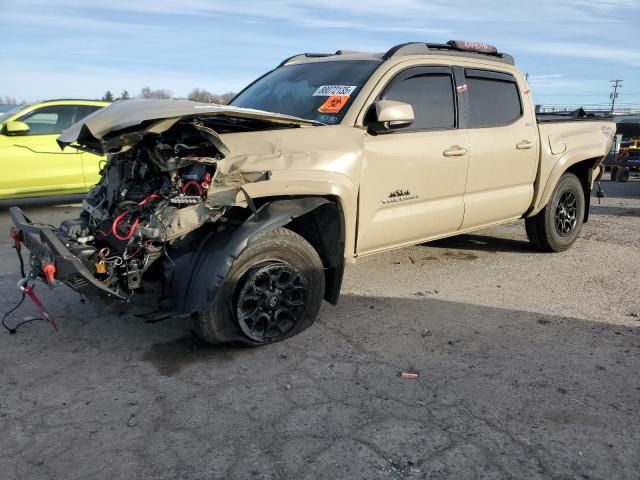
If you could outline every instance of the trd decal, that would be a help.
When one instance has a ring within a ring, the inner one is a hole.
[[[389,194],[389,196],[385,199],[381,200],[382,204],[396,203],[398,202],[415,199],[420,197],[416,194],[411,194],[409,190],[397,189]]]
[[[605,125],[604,124],[601,128],[601,130],[604,136],[608,138],[612,138],[614,135],[614,130],[611,128]]]

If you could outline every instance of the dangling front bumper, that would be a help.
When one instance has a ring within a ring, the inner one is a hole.
[[[25,215],[19,207],[11,207],[9,211],[12,221],[18,234],[14,236],[31,252],[31,267],[40,270],[33,273],[47,281],[46,270],[42,272],[42,266],[51,265],[55,266],[55,279],[62,282],[88,298],[96,297],[113,300],[127,300],[123,296],[113,291],[99,281],[81,260],[69,250],[68,246],[58,237],[55,228],[49,225],[33,223]]]

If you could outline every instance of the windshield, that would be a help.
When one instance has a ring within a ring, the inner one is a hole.
[[[380,64],[378,60],[350,60],[348,61],[336,61],[305,63],[280,67],[261,78],[241,92],[230,104],[235,106],[256,109],[289,115],[331,124],[339,123],[353,100],[360,89]]]
[[[20,105],[16,106],[11,106],[14,107],[4,113],[0,113],[0,123],[2,123],[7,119],[15,114],[25,107],[24,105]]]

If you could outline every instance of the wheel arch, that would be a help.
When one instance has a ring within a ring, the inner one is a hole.
[[[567,172],[572,173],[577,176],[582,185],[585,199],[585,205],[584,222],[588,221],[592,185],[596,176],[595,173],[603,157],[591,157],[564,155],[556,164],[550,173],[544,188],[536,197],[533,208],[527,213],[526,217],[531,217],[542,211],[549,201],[553,192],[561,177]]]
[[[260,206],[239,225],[235,227],[201,229],[191,234],[172,250],[170,263],[165,274],[165,282],[169,287],[170,296],[167,300],[170,305],[162,306],[178,312],[189,313],[206,310],[215,299],[235,260],[246,247],[262,235],[281,227],[289,228],[307,240],[319,254],[325,268],[325,299],[333,304],[337,303],[340,291],[344,269],[345,224],[343,211],[339,201],[331,197],[314,196],[291,198],[260,199]]]
[[[593,173],[595,168],[601,159],[587,159],[573,164],[566,169],[565,172],[573,173],[581,182],[584,194],[585,205],[583,222],[585,223],[588,221],[591,201],[591,193],[594,177]]]
[[[346,232],[344,211],[338,199],[327,198],[328,202],[320,205],[301,216],[293,218],[285,226],[300,235],[311,244],[318,253],[322,261],[325,271],[325,300],[334,305],[338,302],[345,265],[345,254]]]

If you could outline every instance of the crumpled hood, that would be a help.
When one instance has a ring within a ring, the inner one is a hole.
[[[134,145],[147,133],[162,133],[183,118],[221,116],[259,120],[281,125],[304,126],[322,125],[322,123],[314,121],[276,113],[225,105],[209,104],[183,100],[145,99],[135,99],[116,102],[86,117],[66,130],[56,139],[62,149],[72,144],[76,144],[97,154],[102,155],[124,151]],[[216,148],[226,156],[229,150],[219,136],[213,132],[216,138]]]

